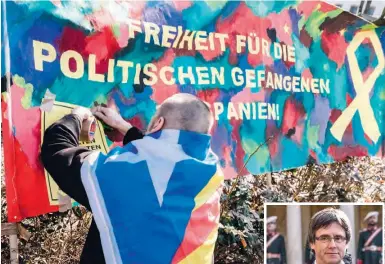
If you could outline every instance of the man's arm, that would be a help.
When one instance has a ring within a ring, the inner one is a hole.
[[[60,188],[62,190],[71,197],[90,210],[87,196],[81,180],[80,170],[84,160],[92,151],[89,150],[83,147],[79,147],[79,138],[81,127],[81,118],[77,115],[72,114],[64,117],[49,127],[45,132],[41,153],[41,159],[44,166]],[[126,144],[131,141],[142,138],[143,134],[136,127],[131,127],[125,135],[123,143]]]
[[[364,244],[364,236],[363,238],[364,233],[362,231],[359,235],[359,240],[357,250],[357,264],[363,264],[363,253],[362,249]]]
[[[281,249],[281,255],[282,263],[284,264],[288,263],[286,261],[286,254],[285,241],[284,237],[281,235],[282,236]]]
[[[78,146],[78,142],[81,126],[79,118],[74,115],[67,115],[49,127],[45,132],[41,152],[41,159],[45,168],[61,189],[67,194],[81,204],[90,209],[87,197],[81,181],[80,170],[83,160],[92,152],[86,148]]]

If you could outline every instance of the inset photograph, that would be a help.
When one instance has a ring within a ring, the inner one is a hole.
[[[305,203],[298,204],[287,203],[266,203],[264,208],[265,212],[265,233],[264,264],[298,264],[302,263],[309,264],[383,264],[384,249],[383,234],[384,205],[380,203]]]

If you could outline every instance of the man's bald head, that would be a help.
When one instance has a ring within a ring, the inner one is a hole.
[[[163,129],[171,129],[184,130],[202,133],[209,133],[210,130],[213,123],[213,118],[209,108],[204,102],[194,95],[184,93],[180,93],[172,96],[164,101],[158,108],[148,127],[148,132],[151,133]]]

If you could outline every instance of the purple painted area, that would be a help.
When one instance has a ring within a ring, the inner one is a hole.
[[[331,110],[329,106],[329,102],[327,98],[324,98],[319,96],[317,97],[316,97],[314,109],[312,111],[310,117],[310,125],[319,125],[319,131],[318,140],[320,144],[324,144],[325,135],[328,121],[330,116]]]

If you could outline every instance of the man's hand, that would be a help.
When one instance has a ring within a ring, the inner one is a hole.
[[[114,110],[110,108],[105,107],[98,105],[100,106],[93,107],[91,110],[94,116],[103,121],[104,123],[117,130],[124,136],[127,132],[132,126],[132,125],[123,119],[119,113],[118,113]]]
[[[76,115],[80,120],[82,124],[83,122],[83,121],[91,117],[92,116],[92,112],[87,108],[81,107],[76,107],[76,108],[72,110],[72,114]]]

